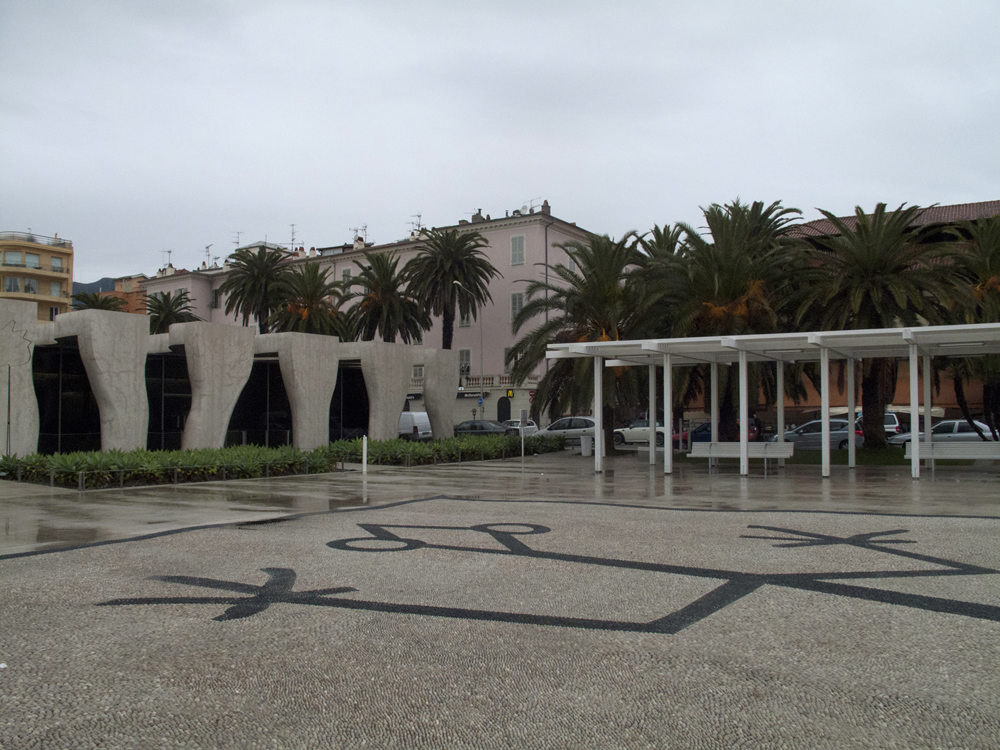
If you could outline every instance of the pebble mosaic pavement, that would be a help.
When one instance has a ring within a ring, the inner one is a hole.
[[[824,483],[805,467],[789,467],[783,476],[743,478],[684,465],[668,479],[635,459],[609,458],[610,471],[595,477],[585,459],[565,454],[488,464],[347,472],[317,477],[99,493],[26,492],[4,484],[0,499],[7,532],[0,547],[0,748],[443,748],[997,747],[1000,736],[1000,557],[997,474],[955,470],[916,482],[894,470],[841,471]]]

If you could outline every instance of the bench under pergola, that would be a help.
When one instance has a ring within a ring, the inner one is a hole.
[[[718,444],[718,365],[739,364],[739,424],[749,424],[748,362],[819,362],[821,375],[822,477],[830,477],[830,361],[845,360],[850,373],[856,360],[872,358],[909,359],[909,399],[911,414],[915,416],[921,401],[917,369],[921,360],[925,375],[923,385],[924,444],[932,446],[930,361],[932,356],[971,357],[1000,353],[1000,324],[975,324],[967,325],[730,336],[550,344],[546,355],[548,359],[591,358],[594,362],[595,473],[603,472],[604,445],[602,405],[603,401],[603,379],[599,376],[605,367],[647,366],[649,370],[649,412],[655,414],[655,368],[664,367],[663,390],[664,424],[672,431],[672,368],[708,364],[710,369],[711,443]],[[784,367],[777,369],[777,413],[779,442],[784,440]],[[748,475],[750,453],[747,429],[740,429],[739,449],[741,475]],[[912,478],[920,477],[920,440],[914,438],[910,452]],[[853,415],[857,409],[853,376],[847,379],[848,414]],[[672,473],[671,435],[667,434],[664,443],[664,474]],[[649,463],[655,463],[655,419],[649,418]],[[855,467],[856,451],[854,430],[848,429],[848,466]]]

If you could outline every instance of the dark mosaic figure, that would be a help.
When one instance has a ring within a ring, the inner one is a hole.
[[[801,573],[751,573],[534,550],[522,539],[551,531],[543,525],[514,523],[477,525],[466,527],[357,524],[368,536],[330,541],[327,546],[337,550],[376,553],[434,549],[521,557],[720,580],[722,584],[687,606],[650,622],[632,622],[361,600],[336,596],[357,591],[350,586],[294,592],[295,572],[285,568],[263,568],[269,580],[261,586],[198,577],[158,576],[154,580],[230,592],[244,596],[132,598],[104,602],[99,606],[167,604],[223,604],[231,606],[215,620],[223,621],[253,616],[278,603],[307,605],[380,612],[615,631],[674,634],[717,612],[766,585],[789,588],[1000,622],[1000,607],[857,585],[850,582],[898,578],[921,578],[996,574],[1000,571],[906,551],[891,545],[916,544],[911,540],[891,538],[908,532],[902,529],[838,537],[785,528],[750,525],[748,529],[773,533],[769,535],[745,535],[741,538],[775,541],[774,547],[791,548],[844,545],[917,561],[934,567],[913,570]],[[430,543],[413,536],[401,536],[395,532],[412,533],[422,530],[475,532],[487,535],[504,547],[471,547]]]

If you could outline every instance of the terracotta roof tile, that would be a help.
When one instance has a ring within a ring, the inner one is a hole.
[[[1000,200],[930,207],[925,209],[914,222],[913,226],[924,226],[934,224],[943,224],[956,222],[964,220],[975,220],[1000,215]],[[837,234],[834,225],[828,220],[824,218],[797,225],[788,233],[794,236],[819,236]],[[849,228],[853,228],[856,218],[852,215],[838,218]]]

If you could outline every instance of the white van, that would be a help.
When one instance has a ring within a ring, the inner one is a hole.
[[[402,412],[400,418],[398,426],[398,433],[400,438],[415,441],[419,440],[422,441],[431,440],[432,436],[432,430],[429,418],[426,412]]]

